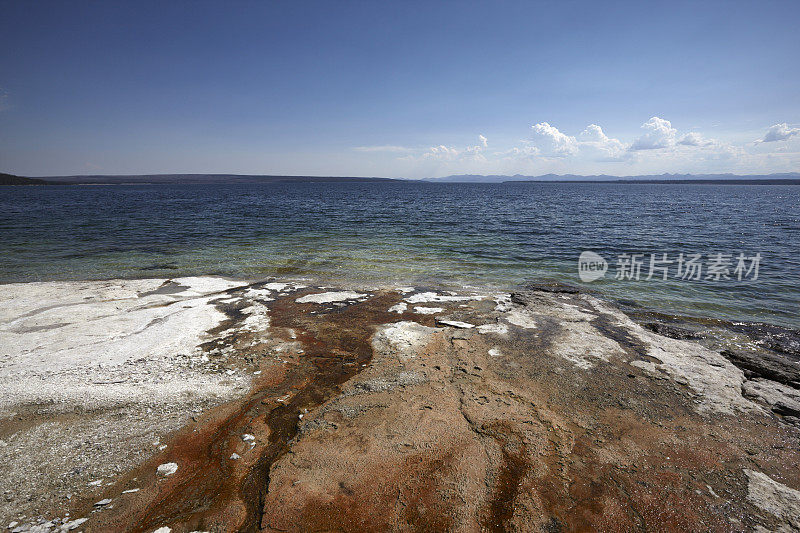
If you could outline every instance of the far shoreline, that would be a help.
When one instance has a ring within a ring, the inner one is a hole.
[[[731,175],[727,176],[678,174],[673,178],[665,178],[661,175],[631,176],[624,177],[610,176],[547,175],[539,176],[469,175],[456,175],[437,178],[422,178],[418,179],[350,176],[308,176],[221,174],[149,174],[127,175],[72,175],[29,177],[0,173],[0,185],[161,185],[225,185],[248,184],[366,184],[379,183],[402,184],[501,184],[526,183],[569,184],[626,184],[711,185],[800,185],[800,174],[794,173],[763,175]]]

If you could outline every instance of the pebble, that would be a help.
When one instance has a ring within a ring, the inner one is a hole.
[[[80,518],[64,523],[61,527],[61,531],[70,531],[75,529],[81,525],[89,519],[86,518]]]
[[[453,327],[461,329],[470,329],[475,327],[474,325],[465,322],[450,320],[437,320],[437,323],[444,325]]]
[[[105,506],[111,503],[112,499],[104,499],[95,503],[94,506],[100,507]]]
[[[177,471],[178,467],[177,463],[172,462],[166,463],[159,465],[157,469],[157,473],[165,477],[173,474]]]

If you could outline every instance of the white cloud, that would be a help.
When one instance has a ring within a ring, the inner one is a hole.
[[[557,157],[564,157],[576,154],[578,150],[578,144],[576,138],[572,136],[566,135],[553,126],[546,122],[542,122],[532,126],[533,134],[533,144],[540,150],[542,154]]]
[[[786,140],[795,135],[800,134],[800,128],[789,127],[787,123],[780,123],[772,126],[768,129],[763,139],[756,141],[756,143],[774,142],[779,141]]]
[[[642,125],[642,129],[646,132],[631,144],[629,150],[633,151],[669,148],[675,145],[675,137],[677,133],[676,129],[672,128],[670,121],[654,116]]]
[[[608,137],[599,125],[593,124],[589,124],[579,135],[581,151],[590,153],[593,151],[604,160],[620,159],[624,154],[625,150],[625,145],[617,139]]]
[[[590,124],[579,134],[579,138],[583,141],[588,142],[592,142],[603,143],[608,141],[609,139],[603,131],[601,127],[595,124]]]
[[[503,159],[520,159],[537,157],[541,155],[540,150],[535,146],[526,142],[523,146],[517,147],[513,147],[508,150],[495,152],[493,155]]]
[[[598,161],[617,161],[628,158],[625,153],[626,146],[618,139],[608,137],[599,125],[593,124],[588,125],[577,137],[565,134],[545,121],[532,126],[533,133],[532,140],[523,142],[524,145],[502,153],[507,157],[518,156],[528,158],[534,156],[538,156],[542,158],[586,158]]]
[[[685,146],[691,146],[695,147],[710,146],[715,144],[715,141],[704,138],[701,134],[694,132],[689,132],[684,135],[677,143],[677,144]]]
[[[396,161],[411,165],[407,173],[427,176],[464,173],[518,173],[536,175],[550,173],[605,174],[622,175],[672,172],[683,173],[766,173],[800,169],[800,129],[782,123],[771,127],[762,141],[732,143],[708,137],[698,131],[682,131],[667,120],[659,117],[653,117],[642,125],[641,134],[626,142],[610,136],[597,124],[589,124],[581,131],[571,135],[546,122],[533,124],[530,138],[505,144],[495,141],[489,151],[488,138],[479,134],[474,145],[468,146],[441,144],[425,150],[412,148],[405,157],[396,157]],[[387,147],[359,147],[377,152]]]
[[[462,150],[452,147],[441,145],[430,148],[421,156],[426,159],[432,159],[445,161],[464,160],[470,160],[484,162],[487,158],[483,155],[483,151],[488,145],[488,139],[482,135],[478,135],[479,144],[474,146],[468,146]]]
[[[593,172],[599,172],[598,164],[626,162],[631,169],[625,171],[632,172],[634,168],[658,172],[700,170],[719,171],[721,165],[737,165],[747,157],[743,147],[708,138],[697,132],[680,133],[668,120],[657,117],[653,117],[641,126],[644,133],[629,143],[608,136],[598,124],[590,124],[575,137],[563,132],[552,125],[544,122],[533,125],[533,140],[525,141],[510,149],[493,153],[495,163],[516,161],[520,164],[533,164],[541,167],[562,169],[567,172],[588,168]],[[609,168],[606,172],[619,172],[618,168]]]
[[[448,147],[444,145],[440,145],[429,148],[429,150],[423,154],[423,158],[446,160],[452,160],[458,157],[460,153],[456,148],[452,147]]]
[[[353,150],[361,152],[385,152],[398,153],[409,152],[412,150],[406,147],[394,145],[380,145],[378,146],[361,146],[353,148]]]

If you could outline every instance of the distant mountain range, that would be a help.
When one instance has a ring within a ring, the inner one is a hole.
[[[317,176],[249,175],[225,174],[167,174],[145,175],[84,175],[32,178],[0,173],[0,185],[65,185],[69,184],[94,185],[131,184],[192,184],[315,183],[364,182],[392,182],[415,181],[373,177]],[[782,173],[759,175],[709,174],[667,174],[630,176],[622,177],[606,175],[565,175],[549,174],[537,176],[518,175],[476,175],[466,174],[424,179],[424,182],[451,183],[557,182],[590,183],[718,183],[741,184],[791,184],[800,185],[800,173]]]
[[[689,183],[695,182],[716,183],[724,182],[739,183],[766,183],[770,182],[784,183],[796,181],[800,184],[800,173],[782,173],[758,175],[712,174],[670,174],[666,173],[655,175],[620,176],[602,175],[580,175],[568,174],[564,175],[550,174],[536,176],[520,175],[476,175],[470,174],[454,175],[438,178],[429,178],[424,181],[437,182],[478,182],[482,183],[525,182],[531,181],[540,182],[599,182],[662,183],[666,182]]]
[[[188,184],[256,183],[311,182],[357,182],[396,181],[389,178],[367,177],[317,176],[250,175],[223,174],[156,174],[152,175],[91,175],[53,176],[38,178],[37,181],[49,184]]]

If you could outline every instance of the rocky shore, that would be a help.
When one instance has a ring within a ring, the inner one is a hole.
[[[436,287],[333,288],[280,280],[253,283],[212,278],[0,284],[0,526],[16,533],[27,531],[385,531],[389,530],[522,531],[654,530],[661,531],[800,531],[800,353],[797,332],[769,326],[688,319],[622,311],[600,298],[558,285],[537,285],[508,294],[444,290]]]

